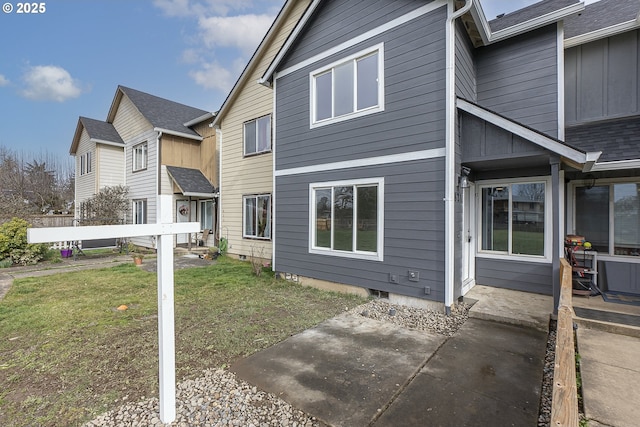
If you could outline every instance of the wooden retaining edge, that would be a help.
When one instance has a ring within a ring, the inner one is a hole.
[[[551,415],[551,426],[575,427],[579,426],[578,397],[576,379],[575,343],[574,338],[572,298],[572,270],[566,259],[561,259],[560,273],[561,277],[561,285],[558,311],[556,343]]]

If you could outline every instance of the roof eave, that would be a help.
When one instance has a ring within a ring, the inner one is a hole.
[[[204,138],[200,136],[194,135],[189,134],[172,130],[156,127],[154,127],[153,131],[158,132],[162,132],[163,134],[167,134],[175,136],[182,137],[198,141],[202,141]]]
[[[84,129],[84,126],[81,120],[81,118],[79,118],[69,151],[69,154],[73,156],[76,154],[79,144],[82,132],[82,129]]]
[[[632,159],[634,160],[629,160],[611,161],[598,163],[596,162],[590,170],[591,172],[602,171],[625,170],[636,169],[640,169],[640,159]]]
[[[191,120],[183,124],[186,127],[190,127],[197,124],[214,117],[216,116],[216,112],[209,112],[201,116]]]
[[[124,143],[123,143],[96,138],[90,138],[90,141],[95,142],[93,143],[99,144],[113,146],[121,148],[124,148]]]
[[[535,18],[507,28],[493,32],[489,30],[488,37],[488,43],[493,43],[542,27],[558,21],[567,16],[583,11],[585,8],[584,2],[580,2],[537,17]]]
[[[608,37],[625,32],[640,28],[640,22],[637,16],[636,19],[628,21],[580,35],[569,38],[564,40],[564,48],[566,49]]]

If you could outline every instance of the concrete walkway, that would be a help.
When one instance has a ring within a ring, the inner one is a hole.
[[[280,397],[331,426],[364,426],[389,427],[426,425],[433,426],[536,426],[547,333],[536,328],[472,318],[451,338],[425,332],[411,330],[350,314],[343,314],[235,363],[232,369],[240,378]]]

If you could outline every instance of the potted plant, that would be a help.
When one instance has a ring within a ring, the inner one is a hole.
[[[64,248],[60,250],[61,256],[63,258],[68,258],[72,256],[72,249],[70,248]]]
[[[133,260],[136,265],[141,265],[144,257],[144,255],[139,253],[133,253],[132,256]]]

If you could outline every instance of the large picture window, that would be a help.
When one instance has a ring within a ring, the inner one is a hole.
[[[310,229],[310,252],[377,260],[382,260],[383,248],[383,208],[384,180],[380,179],[343,182],[318,183],[310,185],[310,216],[311,220]]]
[[[547,205],[546,182],[524,182],[522,183],[504,183],[481,187],[481,252],[509,255],[545,256],[548,237],[546,224],[547,216]]]
[[[147,168],[147,162],[148,152],[147,143],[143,143],[137,145],[133,147],[133,172],[143,170]]]
[[[574,218],[575,232],[591,243],[593,248],[603,254],[623,256],[640,256],[640,183],[628,182],[617,182],[600,184],[592,186],[579,186],[575,188]]]
[[[244,223],[243,237],[248,238],[267,239],[271,238],[271,195],[255,195],[253,196],[247,196],[243,197],[244,205],[243,211]]]
[[[249,155],[267,152],[271,151],[271,114],[245,123],[244,126],[244,155]]]
[[[364,51],[311,73],[311,123],[312,127],[339,121],[383,110],[384,89],[383,76],[383,45],[379,45],[372,49]]]

